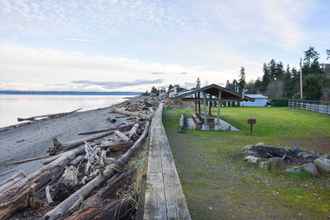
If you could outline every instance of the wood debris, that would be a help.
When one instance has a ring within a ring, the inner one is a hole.
[[[43,115],[30,117],[26,118],[22,118],[18,117],[17,120],[18,122],[27,121],[35,121],[35,120],[48,118],[51,119],[55,118],[62,117],[72,114],[79,111],[80,110],[82,109],[80,108],[74,110],[73,111],[67,112],[62,113],[50,114]]]
[[[18,163],[36,160],[44,160],[41,168],[33,173],[26,175],[20,173],[5,181],[0,187],[0,220],[9,218],[22,219],[28,218],[33,219],[41,218],[50,220],[57,219],[103,219],[108,218],[125,219],[134,214],[137,206],[132,196],[124,196],[113,198],[103,197],[111,192],[118,190],[123,186],[119,183],[133,173],[124,170],[128,162],[144,143],[148,134],[150,122],[154,108],[158,107],[159,101],[156,97],[142,97],[124,102],[113,107],[114,111],[110,113],[113,122],[111,127],[99,130],[82,132],[81,135],[91,135],[74,141],[65,143],[58,138],[54,138],[49,149],[49,155],[18,161]],[[86,202],[92,199],[99,200],[100,207],[86,207]],[[27,120],[34,120],[39,117],[33,117]]]

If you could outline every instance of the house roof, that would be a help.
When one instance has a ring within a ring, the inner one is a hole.
[[[244,98],[240,95],[223,87],[216,84],[210,84],[210,85],[197,89],[193,89],[179,94],[174,98],[182,98],[187,97],[199,92],[204,92],[213,96],[217,97],[219,96],[219,92],[221,92],[221,98],[227,100],[238,100],[236,101],[243,100],[254,100],[249,97],[244,97]]]
[[[268,99],[268,97],[261,94],[246,94],[246,96],[247,96],[254,99]]]

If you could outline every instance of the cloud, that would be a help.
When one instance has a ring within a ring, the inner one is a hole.
[[[93,40],[81,38],[68,38],[64,40],[71,41],[79,42],[86,43],[93,42]]]
[[[99,86],[105,89],[115,89],[132,86],[146,85],[150,85],[157,86],[157,85],[162,83],[164,80],[160,79],[157,79],[153,80],[145,80],[125,81],[113,81],[109,82],[99,81],[94,81],[84,80],[72,81],[73,84],[76,84],[81,85],[88,88],[88,87],[93,86]]]
[[[150,74],[155,75],[166,75],[166,73],[162,72],[153,72]]]
[[[194,83],[198,77],[216,83],[224,82],[228,79],[235,77],[232,73],[239,70],[236,67],[232,69],[226,67],[222,69],[216,69],[205,66],[201,66],[174,64],[167,64],[155,62],[146,62],[141,60],[122,57],[104,56],[94,56],[89,54],[74,52],[70,52],[57,49],[20,47],[16,45],[0,43],[0,68],[2,84],[0,84],[0,89],[19,89],[50,90],[80,90],[113,91],[120,90],[145,91],[146,87],[156,84],[160,86],[166,86],[169,84],[175,84]],[[161,74],[162,78],[158,78]]]

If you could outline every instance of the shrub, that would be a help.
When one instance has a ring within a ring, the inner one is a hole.
[[[274,99],[272,100],[271,101],[271,106],[276,107],[287,107],[288,105],[288,99]]]

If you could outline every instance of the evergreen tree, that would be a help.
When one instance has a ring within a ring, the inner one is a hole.
[[[241,67],[240,73],[240,77],[238,83],[239,88],[239,92],[242,94],[246,85],[246,79],[245,68],[243,67]]]
[[[172,84],[170,84],[168,88],[168,92],[172,89],[174,88]]]
[[[271,77],[270,70],[267,64],[265,63],[264,62],[263,69],[263,74],[264,72],[262,79],[262,84],[261,91],[264,92],[265,92],[267,87],[271,80]]]

